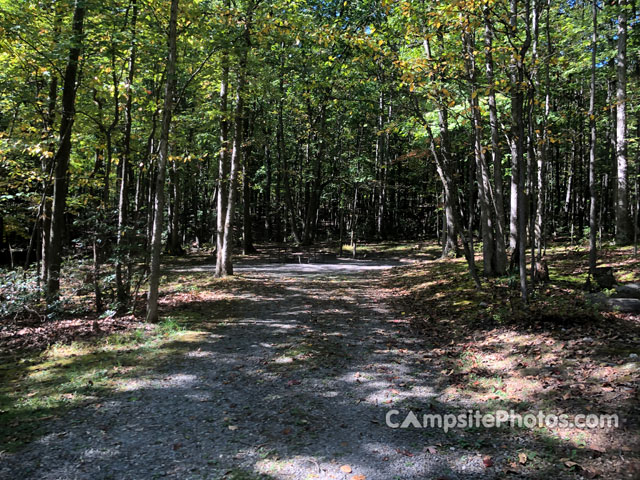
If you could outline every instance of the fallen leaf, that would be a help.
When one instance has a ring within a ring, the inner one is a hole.
[[[400,449],[396,449],[396,452],[399,454],[409,457],[413,457],[413,454],[409,451],[405,449],[405,450]]]
[[[491,456],[487,456],[489,455],[483,457],[483,463],[486,468],[492,467],[494,463],[491,457]]]
[[[228,428],[229,430],[234,431],[238,429],[239,428],[235,425],[229,425]]]
[[[366,476],[361,474],[359,474],[351,477],[351,480],[366,480]]]
[[[528,458],[526,454],[527,453],[522,452],[518,454],[518,459],[521,465],[526,463]]]
[[[429,453],[432,454],[436,454],[437,452],[437,448],[434,446],[428,446],[424,448],[424,451]]]
[[[341,471],[347,474],[352,472],[352,468],[348,465],[342,465],[340,468]]]

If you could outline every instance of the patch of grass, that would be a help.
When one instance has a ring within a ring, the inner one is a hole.
[[[186,330],[174,319],[170,318],[148,329],[139,329],[128,332],[113,334],[98,340],[54,345],[42,353],[23,357],[19,360],[5,363],[0,373],[2,380],[0,391],[0,450],[13,451],[43,433],[44,421],[52,419],[72,408],[94,402],[107,395],[118,392],[125,381],[130,378],[143,376],[168,356],[178,353],[183,343],[199,332]]]
[[[169,317],[158,324],[157,330],[160,334],[165,336],[169,336],[183,332],[187,329],[178,322],[175,318]]]

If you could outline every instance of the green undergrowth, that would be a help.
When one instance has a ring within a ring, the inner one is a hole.
[[[199,338],[201,333],[192,327],[188,329],[176,318],[168,318],[157,324],[96,339],[68,344],[54,344],[43,352],[24,355],[17,359],[5,359],[0,368],[0,450],[13,451],[44,433],[43,428],[46,420],[53,420],[71,408],[101,401],[106,396],[121,392],[129,379],[145,377],[150,374],[172,356],[178,354]]]

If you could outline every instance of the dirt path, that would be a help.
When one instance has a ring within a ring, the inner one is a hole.
[[[250,287],[226,306],[226,314],[197,342],[183,342],[176,355],[144,376],[128,380],[120,392],[91,405],[71,411],[48,427],[50,433],[15,454],[1,456],[0,478],[74,479],[221,478],[250,479],[254,478],[305,479],[315,478],[356,479],[493,478],[478,451],[455,448],[440,431],[391,429],[384,424],[388,409],[424,409],[439,396],[440,376],[423,357],[424,348],[411,337],[400,315],[392,313],[385,303],[385,292],[379,288],[380,275],[390,264],[362,261],[319,265],[249,265],[236,269]],[[216,311],[216,304],[194,306],[203,317]],[[209,266],[182,267],[181,273],[206,270]]]

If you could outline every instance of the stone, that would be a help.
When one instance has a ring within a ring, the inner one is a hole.
[[[618,298],[631,298],[640,299],[640,283],[631,283],[629,284],[618,285],[616,288],[616,292],[611,296]]]
[[[587,299],[601,308],[610,311],[618,311],[624,313],[640,313],[640,299],[632,298],[618,298],[608,297],[602,293],[587,295]]]

